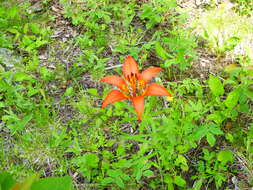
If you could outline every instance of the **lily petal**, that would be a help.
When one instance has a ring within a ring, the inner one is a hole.
[[[102,108],[103,108],[109,104],[119,101],[126,99],[128,99],[128,97],[124,94],[118,90],[114,89],[116,90],[112,90],[107,96],[104,100],[102,104]]]
[[[138,97],[133,97],[132,100],[133,104],[137,114],[138,119],[140,122],[144,108],[144,97],[142,96],[136,96]]]
[[[159,73],[162,69],[158,67],[151,67],[147,69],[142,72],[140,76],[140,80],[143,80],[145,84],[149,82],[155,75]]]
[[[167,96],[172,97],[172,96],[164,87],[160,85],[155,83],[151,83],[147,88],[144,94],[144,96]]]
[[[125,91],[124,86],[126,86],[126,82],[125,84],[124,78],[123,80],[121,77],[113,75],[108,76],[104,77],[99,81],[104,82],[105,82],[113,85],[124,91]]]
[[[128,81],[129,77],[133,76],[137,78],[139,75],[139,70],[137,64],[137,62],[132,58],[134,57],[129,56],[127,57],[126,57],[124,62],[123,65],[123,74],[126,80],[127,79]]]

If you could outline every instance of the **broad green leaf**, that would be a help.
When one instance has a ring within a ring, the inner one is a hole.
[[[16,81],[21,81],[28,80],[28,81],[32,80],[32,77],[27,74],[22,72],[17,72],[19,73],[16,73],[14,77]]]
[[[158,56],[164,59],[167,59],[168,58],[168,54],[164,49],[158,41],[155,46],[155,49]]]
[[[164,67],[168,68],[169,67],[174,63],[176,62],[175,59],[168,59],[170,60],[166,60],[164,64]]]
[[[201,179],[199,180],[194,183],[193,190],[200,190],[202,186],[203,182],[203,179]]]
[[[111,184],[109,183],[114,183],[115,181],[115,179],[111,177],[107,177],[103,179],[102,179],[101,183],[104,185]]]
[[[231,143],[233,143],[234,142],[234,138],[232,134],[230,133],[226,133],[225,138]]]
[[[127,174],[123,173],[121,176],[122,179],[126,180],[126,181],[131,179]]]
[[[138,170],[134,173],[136,177],[135,178],[138,182],[141,178],[143,174],[141,169],[139,168],[135,170]]]
[[[211,133],[207,133],[206,138],[207,138],[207,142],[208,142],[210,146],[214,146],[216,141],[216,140],[213,134]]]
[[[19,33],[19,31],[18,30],[14,28],[9,28],[11,29],[7,29],[7,31],[13,34],[14,34],[18,35]]]
[[[208,131],[208,129],[207,131],[205,126],[198,126],[200,127],[196,128],[196,130],[195,130],[193,135],[194,135],[195,138],[194,139],[198,141],[199,140],[205,136],[207,135]]]
[[[208,82],[209,88],[210,88],[212,93],[216,96],[219,96],[224,94],[224,87],[221,81],[216,77],[212,75],[210,75]]]
[[[27,22],[24,26],[23,31],[26,35],[27,34],[29,29],[29,24]]]
[[[70,88],[67,88],[64,94],[64,96],[69,96],[73,94],[74,92],[74,91],[73,87],[68,87]]]
[[[27,93],[29,97],[30,97],[40,92],[39,91],[39,90],[35,88],[29,87],[28,93]]]
[[[234,160],[234,157],[232,152],[230,151],[232,150],[222,150],[222,151],[218,153],[217,157],[218,161],[223,162],[221,163],[225,164],[230,161],[231,162],[235,161]]]
[[[98,96],[98,94],[97,89],[93,88],[91,88],[87,90],[88,93],[93,96]]]
[[[107,173],[110,177],[114,177],[115,178],[122,175],[124,173],[119,169],[117,169],[113,170],[111,169],[107,171]]]
[[[18,122],[18,129],[16,129],[22,131],[32,119],[33,118],[33,114],[31,113],[28,115],[27,115]]]
[[[118,177],[114,180],[115,182],[120,188],[124,188],[125,186],[124,182],[123,181],[120,177]]]
[[[250,108],[249,104],[242,104],[240,103],[238,107],[238,111],[241,112],[248,114],[250,113]]]
[[[236,64],[229,64],[231,65],[227,65],[224,70],[224,71],[229,73],[233,72],[238,68]]]
[[[170,190],[174,190],[173,179],[167,174],[164,175],[164,180],[167,185],[167,189]]]
[[[30,25],[32,32],[36,34],[40,34],[41,30],[37,24],[31,23],[30,24]]]
[[[17,6],[16,5],[12,5],[14,6],[10,7],[10,9],[8,9],[8,12],[7,17],[10,18],[14,18],[19,12],[19,10]]]
[[[5,103],[1,101],[0,102],[0,108],[4,108],[5,107]]]
[[[73,162],[80,166],[88,167],[93,168],[97,168],[98,166],[99,159],[97,155],[94,153],[88,153],[84,155],[73,160]]]
[[[218,124],[223,123],[221,122],[225,119],[223,118],[222,118],[221,114],[218,112],[214,112],[216,113],[209,114],[206,119],[212,121],[213,121]]]
[[[222,129],[221,131],[220,128],[217,127],[217,125],[210,124],[208,128],[208,131],[215,135],[219,135],[223,134],[223,133]]]
[[[33,174],[35,175],[30,176],[27,178],[22,182],[18,183],[13,186],[12,186],[10,190],[30,190],[32,185],[35,181],[39,179],[39,175],[37,174]]]
[[[0,174],[0,190],[9,190],[13,185],[17,183],[12,177],[9,173],[5,172],[1,173]]]
[[[245,95],[253,101],[253,91],[249,89],[245,89],[244,92]]]
[[[186,181],[180,176],[175,176],[174,179],[174,183],[179,186],[181,187],[185,187],[186,183]]]
[[[229,51],[234,49],[235,46],[240,42],[240,38],[236,36],[233,36],[229,38],[226,40],[226,45],[225,46],[226,50],[230,50]]]
[[[190,145],[186,144],[182,145],[178,145],[176,148],[180,154],[182,154],[188,152],[190,148]]]
[[[97,168],[98,166],[99,159],[97,155],[94,153],[89,153],[85,155],[85,162],[87,165],[88,166],[93,168]]]
[[[150,170],[147,170],[143,172],[143,176],[148,177],[150,177],[154,175],[154,172]]]
[[[25,46],[28,46],[33,43],[33,40],[30,39],[29,36],[25,35],[24,37],[23,35],[22,42]]]
[[[180,166],[183,171],[187,171],[188,170],[187,159],[183,156],[182,155],[178,155],[177,159],[175,160],[175,164],[176,166]]]
[[[227,107],[231,109],[237,104],[239,99],[240,93],[239,89],[236,89],[234,90],[228,94],[228,95],[225,101],[224,102]]]
[[[31,189],[32,190],[51,190],[49,189],[56,190],[71,190],[72,188],[72,182],[71,177],[67,176],[63,176],[65,177],[54,177],[44,178],[37,181],[32,184]]]

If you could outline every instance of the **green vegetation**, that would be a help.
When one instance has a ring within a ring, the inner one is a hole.
[[[253,107],[252,0],[232,0],[233,7],[228,8],[225,1],[220,5],[211,0],[211,6],[193,7],[202,10],[190,18],[180,9],[187,9],[178,0],[50,0],[32,1],[10,0],[0,2],[0,189],[25,190],[49,189],[54,185],[61,189],[180,189],[184,190],[219,189],[250,189],[253,185]],[[152,66],[164,69],[152,81],[162,85],[172,94],[173,98],[157,97],[145,97],[145,106],[141,123],[137,119],[134,108],[128,100],[117,102],[102,109],[102,102],[112,87],[99,81],[106,75],[121,75],[121,64],[127,56],[132,56],[138,63],[140,71]]]
[[[195,23],[196,32],[204,39],[208,41],[207,45],[218,55],[223,56],[226,54],[230,54],[229,56],[233,58],[237,58],[241,56],[241,55],[249,57],[252,61],[253,55],[251,50],[252,46],[251,42],[253,38],[252,35],[253,29],[251,26],[253,22],[252,21],[253,15],[249,17],[241,16],[233,10],[231,5],[225,3],[220,5],[216,9],[209,10],[202,14],[202,15]]]
[[[20,182],[20,183],[15,181],[11,175],[6,172],[0,174],[0,188],[3,189],[8,189],[17,190],[19,189],[26,190],[24,189],[39,190],[53,189],[60,190],[68,190],[72,188],[72,182],[70,177],[69,176],[61,177],[53,177],[49,178],[39,179],[39,175],[35,174],[26,178],[24,181]]]

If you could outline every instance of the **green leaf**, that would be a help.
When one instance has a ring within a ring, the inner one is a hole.
[[[221,129],[217,127],[217,125],[210,124],[208,127],[208,131],[215,135],[219,135],[223,134],[223,131],[221,130],[219,130]]]
[[[176,166],[180,166],[183,171],[187,171],[188,170],[187,159],[183,156],[182,155],[178,155],[177,159],[175,160],[175,164]]]
[[[170,60],[166,60],[164,64],[165,69],[166,68],[169,68],[172,64],[176,62],[175,59],[168,59]]]
[[[232,151],[228,150],[222,150],[222,151],[218,153],[217,157],[218,161],[223,162],[221,163],[225,164],[230,161],[231,162],[235,161],[234,160],[234,157]]]
[[[244,89],[244,94],[253,101],[253,91],[249,89]]]
[[[26,74],[27,73],[20,72],[18,73],[16,73],[14,77],[16,81],[20,81],[19,82],[27,80],[29,81],[32,80],[32,77]]]
[[[143,176],[148,177],[150,177],[154,175],[153,171],[149,170],[147,170],[143,172]]]
[[[97,89],[93,88],[91,88],[87,90],[88,93],[93,96],[98,96],[98,94]]]
[[[110,177],[114,177],[115,178],[122,175],[124,173],[119,169],[114,169],[116,170],[109,169],[107,172],[107,173]]]
[[[70,88],[67,88],[64,94],[64,96],[69,96],[73,94],[74,92],[74,91],[73,87],[68,87]]]
[[[208,131],[207,131],[205,126],[201,126],[197,128],[196,128],[193,134],[194,138],[194,139],[198,141],[199,140],[205,136],[207,135]]]
[[[185,187],[186,183],[186,181],[180,176],[175,176],[174,179],[174,183],[179,186],[181,187]]]
[[[202,186],[203,182],[203,179],[201,179],[199,180],[194,183],[193,190],[200,190]]]
[[[30,36],[25,36],[27,35],[23,36],[22,41],[22,43],[26,46],[28,46],[34,42],[28,37]]]
[[[207,142],[208,142],[210,146],[214,146],[216,141],[216,140],[213,134],[211,133],[207,133],[206,138],[207,138]]]
[[[107,177],[103,179],[102,179],[101,183],[104,185],[111,184],[109,183],[114,183],[115,181],[115,179],[111,177]]]
[[[224,119],[219,112],[215,112],[213,113],[208,115],[206,119],[212,121],[213,121],[218,124],[221,124]]]
[[[27,34],[29,29],[29,24],[27,22],[24,26],[23,31],[26,35]]]
[[[120,188],[124,188],[125,186],[124,182],[123,181],[120,177],[118,177],[114,180],[115,182]]]
[[[167,185],[167,189],[170,190],[174,190],[173,181],[173,179],[167,174],[164,175],[164,180]]]
[[[226,133],[225,138],[231,143],[235,142],[234,141],[234,138],[232,134],[228,133]]]
[[[16,29],[12,28],[5,30],[13,34],[19,35],[20,32]]]
[[[30,190],[32,185],[35,181],[39,179],[39,175],[38,174],[34,174],[34,175],[28,177],[22,182],[18,183],[13,186],[12,186],[10,190]]]
[[[228,95],[225,101],[224,102],[227,107],[231,109],[237,104],[239,99],[240,93],[239,89],[236,89],[234,90],[228,94]]]
[[[17,183],[12,177],[9,173],[5,172],[1,173],[0,174],[0,190],[9,190],[13,185]]]
[[[94,153],[89,153],[85,155],[85,164],[88,164],[86,165],[93,168],[97,168],[98,166],[99,159],[97,155]]]
[[[4,108],[5,107],[5,103],[1,101],[0,102],[0,108]]]
[[[39,90],[35,88],[31,87],[29,87],[28,93],[27,93],[30,98],[32,96],[39,93]]]
[[[210,88],[212,93],[214,94],[212,95],[219,96],[224,94],[224,87],[222,83],[218,78],[213,76],[214,75],[210,75],[208,82],[209,88]]]
[[[230,50],[229,51],[234,49],[235,46],[240,42],[240,38],[236,36],[233,36],[231,37],[226,40],[226,45],[225,43],[226,49],[226,50]]]
[[[65,177],[52,177],[41,179],[37,181],[32,184],[31,190],[51,190],[49,189],[58,190],[71,190],[72,188],[72,182],[71,177],[67,176],[63,176]]]
[[[34,34],[40,34],[41,30],[37,24],[31,23],[30,24],[31,29]]]
[[[168,58],[168,54],[164,49],[158,41],[155,45],[155,49],[158,56],[164,59],[167,59]]]
[[[19,121],[17,125],[18,127],[18,129],[16,130],[22,131],[32,119],[33,117],[33,113],[29,113],[31,114],[27,115],[23,118],[21,118],[23,119]]]
[[[99,159],[97,155],[94,153],[88,153],[84,155],[75,159],[74,160],[73,162],[77,164],[79,166],[93,168],[97,168],[98,166]]]
[[[238,111],[241,112],[248,114],[250,113],[250,108],[249,104],[242,104],[240,103],[238,107]]]

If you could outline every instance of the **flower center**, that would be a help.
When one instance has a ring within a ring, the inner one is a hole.
[[[144,81],[138,78],[137,74],[134,74],[132,72],[130,76],[129,74],[126,78],[126,85],[123,86],[123,90],[127,93],[128,96],[133,97],[140,96],[144,94],[145,90],[145,88],[146,86]]]

